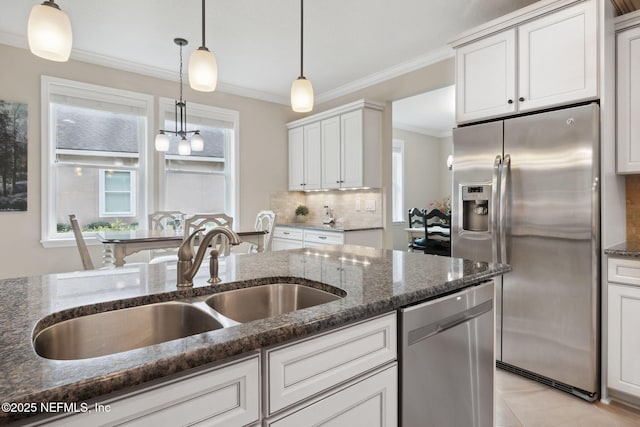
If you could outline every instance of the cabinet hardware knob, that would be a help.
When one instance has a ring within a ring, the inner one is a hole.
[[[318,236],[319,239],[323,239],[323,240],[328,238],[325,236]]]
[[[519,100],[521,102],[525,101],[524,97],[520,97]]]
[[[511,99],[509,99],[508,102],[508,104],[513,104],[513,100]]]
[[[340,183],[342,181],[337,180],[336,183]]]

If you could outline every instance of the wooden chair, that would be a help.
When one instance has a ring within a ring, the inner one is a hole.
[[[149,230],[164,230],[168,228],[175,228],[176,226],[175,220],[183,221],[185,214],[180,211],[158,211],[152,213],[148,215],[149,226]]]
[[[425,251],[424,243],[427,237],[426,232],[426,222],[424,210],[421,210],[417,208],[412,208],[408,210],[409,228],[425,228],[425,233],[424,237],[416,238],[412,238],[408,245],[409,251],[413,252],[414,250]]]
[[[75,214],[70,214],[69,217],[75,238],[82,262],[83,266],[85,270],[93,270],[95,269],[83,236],[82,231]]]
[[[184,227],[185,238],[192,234],[195,231],[201,228],[205,229],[200,235],[206,234],[211,228],[225,226],[232,229],[233,225],[233,218],[223,213],[203,213],[201,214],[196,214],[186,219]],[[220,234],[212,244],[217,247],[220,254],[229,255],[230,253],[230,246],[226,237],[225,235]]]
[[[263,251],[271,251],[271,246],[274,224],[275,226],[276,213],[271,210],[264,210],[257,213],[254,229],[258,231],[266,230],[268,233],[264,235],[263,247]],[[231,253],[251,253],[257,251],[257,246],[252,243],[244,242],[239,245],[231,248]]]
[[[424,248],[424,253],[445,256],[451,256],[451,240],[450,231],[451,216],[444,213],[437,209],[433,209],[424,215],[426,226],[426,233],[425,240],[423,244]],[[435,230],[436,226],[441,230]]]

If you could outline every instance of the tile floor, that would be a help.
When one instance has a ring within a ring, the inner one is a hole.
[[[625,427],[640,426],[640,411],[633,411],[615,404],[608,405],[598,402],[591,404],[568,394],[505,371],[501,369],[496,369],[496,427]]]

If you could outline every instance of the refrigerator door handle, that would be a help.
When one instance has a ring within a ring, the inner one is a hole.
[[[494,161],[492,180],[492,211],[491,215],[492,227],[492,262],[499,262],[498,255],[498,243],[499,207],[500,203],[499,182],[500,170],[502,162],[502,158],[501,155],[497,155]]]
[[[499,228],[500,238],[499,236],[500,244],[500,257],[499,262],[506,264],[507,262],[507,243],[506,239],[507,205],[507,189],[510,172],[510,161],[511,159],[509,154],[505,154],[502,167],[500,190],[500,213]]]

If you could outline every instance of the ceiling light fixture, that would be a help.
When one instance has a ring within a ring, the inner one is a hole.
[[[303,0],[300,0],[300,11],[301,15],[300,24],[300,76],[292,83],[291,90],[291,103],[293,111],[298,112],[310,112],[313,108],[314,98],[313,89],[310,81],[304,77],[303,68]]]
[[[191,54],[188,73],[189,77],[189,82],[192,89],[205,92],[211,92],[215,90],[217,83],[218,73],[217,62],[215,56],[205,45],[205,0],[202,0],[202,45]]]
[[[61,10],[56,3],[52,0],[50,1],[44,1],[42,4],[34,6],[31,11],[28,22],[28,41],[30,50],[34,55],[49,60],[60,62],[66,62],[69,58],[72,46],[72,31],[70,21],[68,15]]]
[[[198,130],[186,131],[187,122],[186,111],[186,102],[183,98],[183,62],[182,47],[188,44],[188,40],[181,38],[175,38],[173,42],[180,47],[180,71],[179,75],[180,89],[180,96],[178,101],[175,101],[174,117],[175,123],[175,130],[160,130],[155,139],[155,147],[157,151],[165,152],[169,150],[169,138],[166,133],[173,134],[180,137],[178,148],[179,155],[190,155],[192,151],[202,151],[203,147],[203,140]],[[194,134],[190,142],[187,138],[187,135],[192,133]],[[178,130],[178,122],[180,126]]]

